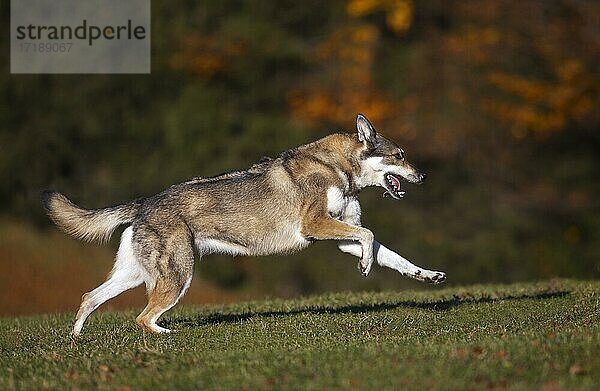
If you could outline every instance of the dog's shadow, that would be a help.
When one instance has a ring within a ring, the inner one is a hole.
[[[406,300],[394,302],[364,303],[347,304],[338,306],[316,305],[297,306],[296,308],[276,310],[250,310],[228,313],[217,312],[190,317],[181,317],[175,316],[162,322],[166,326],[175,326],[181,328],[193,328],[211,325],[238,323],[254,318],[263,318],[282,317],[300,314],[357,314],[379,312],[391,310],[398,308],[408,308],[423,309],[438,312],[444,312],[456,307],[472,304],[482,304],[510,300],[510,301],[531,299],[537,300],[566,297],[571,292],[567,290],[556,290],[531,293],[500,295],[496,297],[477,297],[469,295],[461,297],[455,295],[451,298],[446,298],[435,301],[420,300]]]

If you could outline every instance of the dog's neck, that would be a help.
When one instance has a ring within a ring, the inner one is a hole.
[[[369,181],[364,179],[364,169],[361,160],[361,156],[365,150],[364,144],[359,141],[356,133],[341,133],[337,134],[333,134],[317,141],[325,140],[329,143],[334,144],[337,152],[328,154],[328,160],[334,162],[341,180],[344,184],[344,194],[351,196],[356,196],[365,187],[373,185]]]

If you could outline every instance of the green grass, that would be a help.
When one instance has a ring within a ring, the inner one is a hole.
[[[294,300],[271,300],[223,306],[177,308],[165,315],[160,324],[178,331],[169,335],[145,335],[134,326],[135,311],[107,312],[92,315],[81,337],[73,344],[69,337],[73,314],[0,319],[0,389],[178,389],[418,389],[556,389],[598,390],[600,386],[600,282],[560,280],[537,283],[458,287],[423,292],[381,293],[340,293]]]

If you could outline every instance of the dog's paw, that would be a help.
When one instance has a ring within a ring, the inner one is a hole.
[[[361,274],[365,277],[367,277],[370,272],[373,263],[373,259],[369,260],[361,259],[358,263],[358,269]]]
[[[443,272],[439,272],[435,271],[437,272],[432,272],[431,276],[424,277],[424,281],[433,284],[438,284],[443,283],[446,279],[446,274]]]

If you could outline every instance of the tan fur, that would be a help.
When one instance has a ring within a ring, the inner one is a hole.
[[[81,208],[74,204],[62,194],[51,192],[46,192],[43,194],[44,204],[49,216],[54,223],[66,232],[79,239],[86,241],[95,241],[104,242],[108,240],[115,229],[122,224],[133,221],[137,208],[126,205],[115,207],[111,207],[95,210],[88,210]]]

